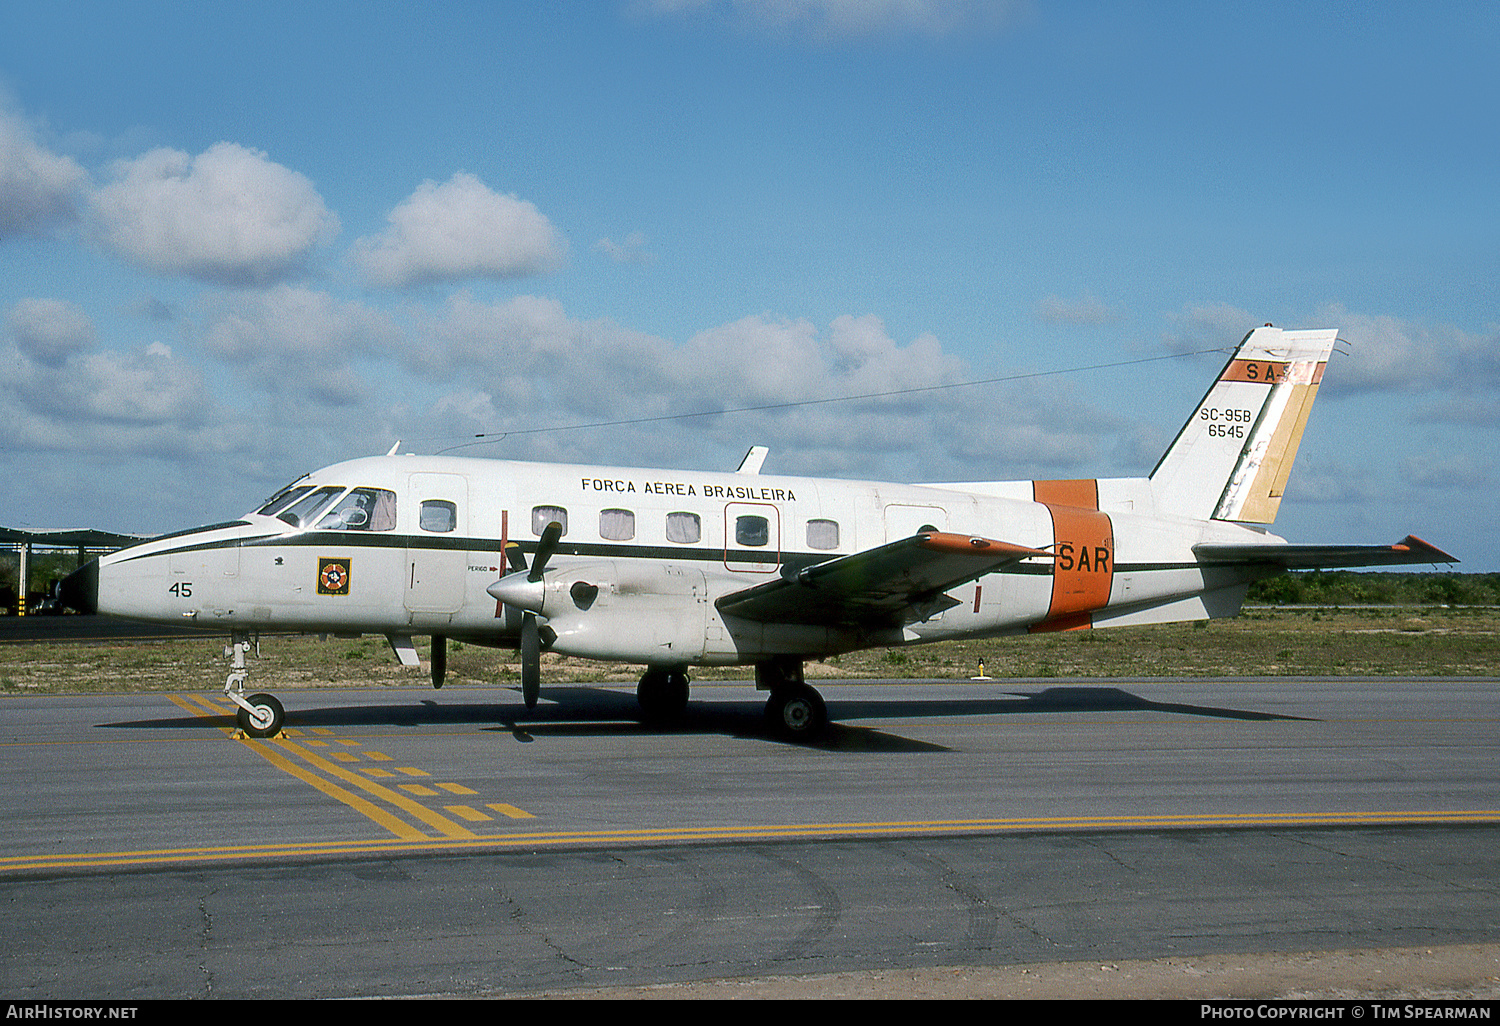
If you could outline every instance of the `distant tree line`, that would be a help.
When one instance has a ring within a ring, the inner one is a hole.
[[[1500,574],[1410,573],[1313,570],[1283,574],[1251,585],[1246,600],[1250,605],[1325,605],[1329,606],[1379,604],[1404,605],[1500,605]]]

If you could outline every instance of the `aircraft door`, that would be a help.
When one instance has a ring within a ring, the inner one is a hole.
[[[770,503],[732,502],[725,505],[725,545],[724,560],[727,569],[759,573],[775,573],[781,565],[781,517],[779,508]]]
[[[444,623],[464,605],[467,574],[470,514],[467,479],[462,474],[410,474],[405,529],[408,540],[406,565],[405,606],[412,614],[423,614],[421,619],[437,624]]]

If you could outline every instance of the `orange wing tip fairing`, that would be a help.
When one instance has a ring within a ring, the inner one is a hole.
[[[1392,546],[1394,551],[1409,551],[1426,557],[1433,562],[1460,562],[1457,558],[1413,535],[1408,535],[1403,541]]]

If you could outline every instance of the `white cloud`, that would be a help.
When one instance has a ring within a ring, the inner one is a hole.
[[[1173,353],[1187,353],[1212,348],[1233,348],[1259,323],[1253,315],[1242,309],[1221,303],[1186,306],[1181,312],[1166,315],[1172,327],[1163,338],[1166,349]]]
[[[406,337],[388,313],[353,302],[340,301],[325,292],[292,285],[281,285],[262,291],[238,292],[205,300],[193,338],[207,354],[249,371],[244,378],[249,388],[268,395],[300,395],[321,406],[347,406],[361,401],[367,394],[366,384],[350,365],[353,360],[398,353]]]
[[[607,256],[616,263],[642,265],[648,265],[654,262],[655,256],[647,250],[648,241],[645,235],[639,232],[632,232],[621,242],[617,243],[608,237],[602,238],[594,245],[593,250]]]
[[[851,39],[908,34],[935,37],[994,30],[1018,21],[1032,9],[1029,0],[644,0],[635,7],[647,13],[670,16],[698,13],[732,16],[733,20],[755,30],[803,34],[819,40]]]
[[[31,129],[20,116],[0,99],[0,239],[24,235],[46,235],[77,218],[77,195],[87,184],[87,174],[73,159],[52,153],[38,144]]]
[[[945,388],[976,376],[930,334],[900,345],[876,316],[841,316],[822,330],[810,321],[757,315],[710,328],[679,344],[604,321],[573,321],[556,301],[527,296],[492,305],[457,295],[442,313],[413,330],[427,344],[408,355],[412,368],[425,377],[458,386],[424,416],[421,434],[461,437],[479,432],[511,432],[499,454],[521,458],[666,466],[731,466],[751,443],[773,447],[775,472],[922,480],[1024,476],[1032,470],[1099,472],[1097,461],[1127,448],[1118,437],[1132,425],[1075,400],[1062,383],[1029,381],[1011,386]],[[610,428],[533,433],[536,429],[615,422]],[[821,402],[889,393],[880,398]]]
[[[314,249],[337,234],[338,222],[306,177],[270,160],[265,153],[222,141],[195,158],[182,151],[161,148],[113,165],[114,180],[96,190],[91,202],[97,236],[101,244],[129,261],[157,272],[231,286],[266,284],[297,274]]]
[[[231,433],[215,423],[214,402],[199,372],[172,357],[169,347],[154,344],[134,353],[122,353],[110,350],[73,355],[57,363],[36,361],[17,347],[0,354],[8,368],[0,387],[0,430],[11,450],[141,454],[170,458],[218,451]]]
[[[1429,488],[1448,489],[1477,489],[1488,485],[1491,475],[1488,467],[1468,454],[1447,452],[1426,452],[1406,457],[1401,462],[1402,475],[1412,483]]]
[[[1047,323],[1077,325],[1099,325],[1121,321],[1125,315],[1120,308],[1107,305],[1088,292],[1076,298],[1066,299],[1053,295],[1048,296],[1038,303],[1036,312],[1039,319]]]
[[[1339,359],[1338,373],[1327,385],[1334,394],[1373,392],[1416,393],[1443,391],[1452,393],[1446,402],[1425,411],[1434,419],[1449,419],[1436,414],[1445,409],[1462,421],[1461,410],[1473,411],[1475,400],[1490,400],[1500,389],[1500,332],[1479,335],[1449,326],[1430,327],[1391,316],[1353,314],[1337,305],[1320,310],[1318,318],[1340,329],[1340,338],[1348,342],[1348,356]]]
[[[7,321],[17,345],[29,359],[49,367],[60,367],[69,357],[93,348],[96,341],[95,329],[90,319],[77,304],[56,299],[25,299],[17,303],[7,314]]]
[[[478,278],[507,279],[545,273],[561,265],[567,244],[548,219],[531,204],[513,195],[496,194],[475,176],[460,172],[442,186],[428,180],[388,215],[389,227],[379,235],[357,239],[350,256],[369,284],[390,287]]]

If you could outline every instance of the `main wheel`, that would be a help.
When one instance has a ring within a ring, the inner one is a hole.
[[[644,673],[638,686],[637,695],[644,719],[653,722],[667,721],[679,718],[685,711],[689,695],[690,678],[685,672],[651,669]]]
[[[240,708],[237,713],[237,725],[247,736],[258,738],[268,738],[274,736],[281,730],[285,716],[283,706],[274,696],[262,693],[249,696],[247,700],[255,712]]]
[[[790,740],[803,741],[815,739],[823,734],[828,724],[826,707],[819,693],[809,685],[799,683],[786,685],[772,691],[766,706],[766,715],[772,729],[777,734]]]

